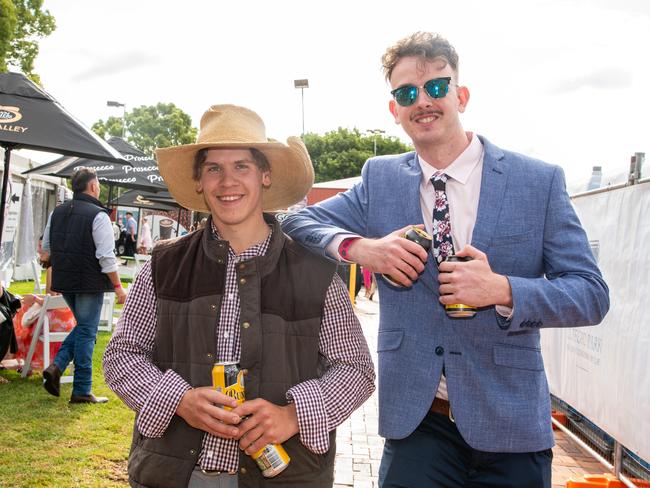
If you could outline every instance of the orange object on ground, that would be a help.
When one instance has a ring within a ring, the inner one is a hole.
[[[22,317],[29,308],[30,305],[25,304],[17,313],[13,320],[15,334],[18,346],[18,350],[15,355],[15,358],[25,360],[32,342],[34,326],[36,325],[36,321],[26,326],[22,326]],[[67,309],[56,309],[47,312],[49,319],[50,332],[68,332],[74,328],[76,322],[71,310]],[[43,369],[43,344],[40,340],[36,347],[31,363],[31,369]],[[50,343],[50,357],[52,361],[61,346],[60,342]]]
[[[597,475],[590,474],[584,475],[579,478],[570,478],[566,484],[566,488],[625,488],[626,486],[612,474],[606,473],[607,474]],[[650,482],[641,480],[631,479],[631,481],[636,484],[637,487],[642,488],[650,487]]]
[[[553,410],[552,413],[552,417],[558,421],[561,425],[566,426],[567,426],[568,423],[566,414]],[[553,429],[557,431],[557,428],[554,423],[553,425]]]

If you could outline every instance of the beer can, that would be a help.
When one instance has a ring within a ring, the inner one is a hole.
[[[428,253],[431,247],[433,238],[425,231],[417,227],[413,226],[405,232],[402,237],[418,244]],[[402,285],[398,283],[389,275],[382,274],[383,278],[392,285],[397,287],[401,287]]]
[[[245,390],[244,377],[247,372],[247,369],[241,369],[240,365],[236,362],[218,362],[213,365],[212,374],[213,388],[233,398],[237,401],[237,405],[241,405],[245,400]],[[276,476],[284,470],[288,465],[290,461],[290,457],[281,444],[269,444],[251,456],[262,471],[263,476],[268,478]],[[232,408],[224,405],[223,408],[230,411]]]
[[[244,376],[247,370],[241,368],[237,362],[219,362],[214,364],[212,371],[213,388],[235,399],[240,406],[245,400]],[[227,410],[232,410],[232,408],[227,406],[222,407]]]
[[[477,308],[473,306],[464,304],[449,304],[445,306],[445,310],[448,317],[455,318],[473,318],[477,312]],[[445,259],[446,262],[465,262],[473,260],[470,256],[465,257],[461,257],[452,255]]]
[[[281,444],[269,444],[258,451],[251,456],[256,462],[261,471],[263,476],[269,478],[274,477],[283,471],[289,465],[290,459],[288,454]]]

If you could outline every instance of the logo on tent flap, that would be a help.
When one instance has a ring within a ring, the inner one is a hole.
[[[0,105],[0,131],[23,133],[29,129],[26,127],[15,125],[7,125],[18,121],[22,119],[22,115],[19,107],[9,106],[4,106]]]
[[[0,123],[9,123],[16,122],[22,118],[22,114],[20,112],[20,108],[11,106],[4,106],[0,105]]]
[[[155,203],[151,201],[146,199],[140,195],[137,195],[136,199],[135,197],[135,203],[137,204],[144,205],[148,205],[150,206],[154,204]]]

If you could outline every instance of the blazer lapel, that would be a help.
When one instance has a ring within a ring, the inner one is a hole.
[[[403,208],[405,212],[404,218],[407,223],[414,224],[422,223],[423,216],[420,201],[420,193],[419,189],[422,176],[422,170],[413,152],[400,169],[400,194],[395,196],[404,202]],[[428,288],[436,294],[438,288],[437,283],[437,267],[430,251],[428,261],[424,272],[420,275],[419,280]]]
[[[489,247],[500,213],[507,181],[507,176],[503,162],[504,156],[503,152],[484,138],[479,136],[484,146],[484,155],[481,185],[477,217],[472,236],[472,245],[485,253]]]

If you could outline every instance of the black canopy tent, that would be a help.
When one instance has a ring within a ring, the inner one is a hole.
[[[172,211],[183,209],[171,196],[168,191],[162,191],[158,193],[149,192],[145,192],[137,190],[129,190],[119,197],[109,201],[109,205],[118,205],[149,209],[153,210]]]
[[[129,165],[119,153],[65,110],[55,99],[21,73],[0,73],[0,145],[5,149],[4,160],[4,170],[0,203],[0,243],[4,224],[4,214],[11,153],[12,149],[28,149],[59,153],[64,155],[88,158],[114,164]]]
[[[178,234],[183,207],[174,200],[170,193],[166,190],[155,193],[153,192],[145,192],[134,190],[130,190],[114,200],[109,201],[109,205],[118,205],[134,207],[143,209],[146,208],[153,210],[158,210],[170,212],[177,210],[178,214],[177,219],[176,234]]]
[[[125,160],[129,162],[131,166],[108,164],[103,161],[86,158],[80,158],[62,157],[43,165],[24,172],[23,174],[34,173],[66,178],[70,178],[76,169],[83,166],[95,169],[99,180],[109,185],[108,203],[112,203],[112,191],[114,186],[147,191],[151,192],[166,191],[167,189],[159,172],[156,161],[150,158],[136,147],[119,137],[111,137],[107,142],[113,148],[120,153]]]

